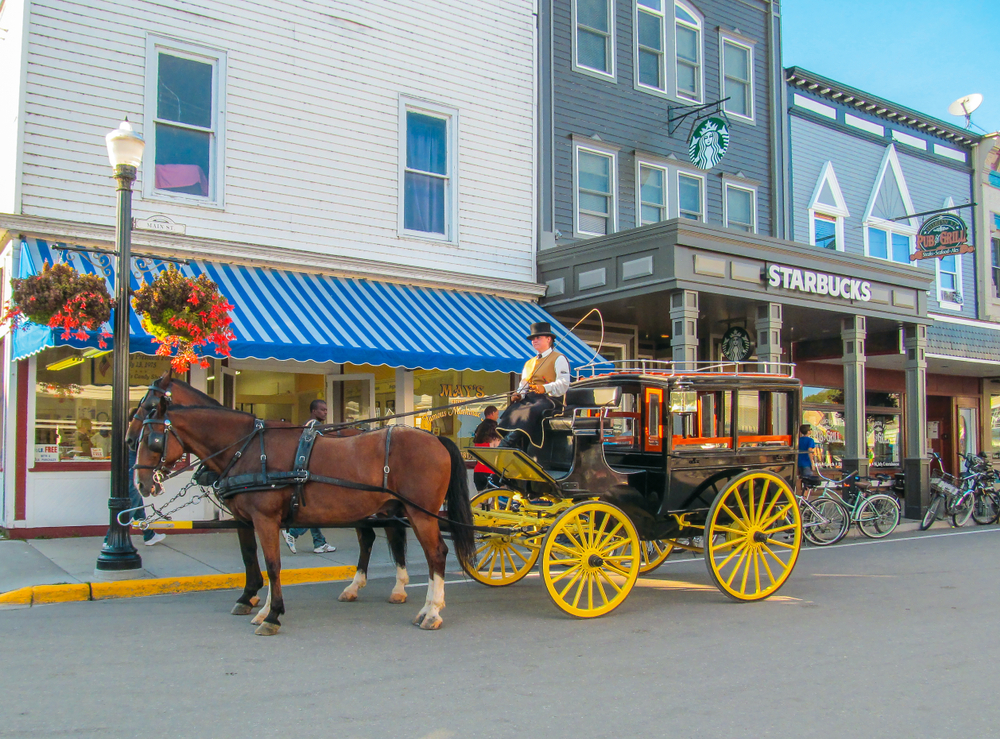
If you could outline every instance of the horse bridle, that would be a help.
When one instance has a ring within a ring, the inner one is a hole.
[[[143,427],[136,442],[136,450],[143,441],[144,436],[147,448],[152,452],[161,455],[156,465],[147,465],[135,464],[132,469],[151,469],[155,471],[162,471],[164,466],[167,447],[168,434],[174,435],[183,450],[183,442],[173,428],[169,418],[157,419],[155,413],[142,421]],[[162,430],[156,431],[151,429],[147,432],[147,426],[158,424],[162,426]]]
[[[172,401],[172,396],[171,391],[160,387],[154,382],[147,386],[147,392],[137,408],[135,417],[139,419],[143,424],[151,417],[150,414],[153,413],[160,402],[164,402],[165,405],[169,405]],[[137,450],[142,437],[142,432],[134,442],[128,442],[128,447],[134,451]]]

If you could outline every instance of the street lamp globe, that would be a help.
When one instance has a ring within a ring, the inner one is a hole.
[[[105,138],[110,162],[114,169],[122,165],[138,168],[141,163],[144,149],[144,139],[133,132],[133,128],[126,118],[121,123],[118,128],[108,133]]]

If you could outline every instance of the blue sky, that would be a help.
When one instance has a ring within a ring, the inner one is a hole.
[[[973,123],[991,132],[1000,130],[1000,0],[959,0],[931,2],[927,0],[786,0],[782,1],[783,66],[797,66],[963,128],[965,119],[948,114],[949,103],[964,95],[976,92],[985,95],[983,104],[973,115]]]

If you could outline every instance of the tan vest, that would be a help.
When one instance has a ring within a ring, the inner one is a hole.
[[[548,355],[539,360],[537,356],[532,358],[527,362],[523,373],[529,383],[534,384],[547,384],[555,381],[557,378],[555,367],[556,360],[563,355],[553,349]]]

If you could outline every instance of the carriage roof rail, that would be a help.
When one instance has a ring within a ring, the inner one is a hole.
[[[794,378],[795,363],[779,362],[680,361],[640,359],[621,360],[594,362],[576,368],[576,379],[623,374],[638,374],[662,376],[684,376],[708,374],[747,375],[765,375]]]

